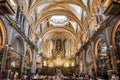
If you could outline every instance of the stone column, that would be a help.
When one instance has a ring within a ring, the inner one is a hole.
[[[24,50],[22,55],[21,56],[22,60],[21,58],[22,61],[21,66],[21,76],[23,72],[24,63],[26,62],[24,62],[27,49],[27,44],[28,43],[24,42]]]
[[[10,25],[7,27],[9,28],[7,34],[6,34],[7,39],[8,37],[8,42],[6,43],[3,53],[2,66],[4,71],[5,69],[5,65],[7,57],[8,51],[8,50],[11,46],[10,47],[11,43],[12,36],[13,28],[12,27],[14,26]],[[9,36],[7,36],[8,35],[9,33]]]
[[[110,32],[110,26],[109,28],[107,24],[105,27],[106,36],[107,42],[108,48],[107,46],[108,50],[107,48],[108,52],[107,50],[108,54],[107,53],[108,57],[107,63],[108,65],[107,64],[108,69],[108,73],[109,77],[110,78],[113,73],[113,71],[114,73],[116,69],[115,58],[114,52],[115,52],[112,45],[111,44],[111,39],[110,41],[111,35],[108,34],[112,32]]]
[[[36,71],[36,50],[34,48],[33,53],[33,58],[31,67],[31,71],[33,75],[32,77],[33,77]]]
[[[92,57],[93,61],[92,59],[93,62],[92,62],[94,66],[94,73],[93,71],[94,77],[97,77],[97,63],[96,65],[97,61],[96,63],[96,57],[94,51],[95,53],[95,48],[94,50],[95,46],[94,48],[94,42],[91,42],[92,49],[91,47],[92,51]]]
[[[13,30],[11,26],[8,26],[9,28],[8,32],[6,32],[9,34],[8,38],[8,42],[7,42],[3,51],[3,56],[2,63],[3,71],[5,69],[5,65],[7,57],[8,51],[8,50],[11,46],[10,47],[12,36],[12,32]],[[6,35],[7,38],[7,33]]]
[[[110,26],[109,28],[107,24],[105,29],[106,37],[107,41],[106,39],[107,42],[108,48],[107,46],[108,50],[107,52],[108,52],[107,56],[108,54],[108,58],[109,58],[111,63],[108,64],[112,64],[112,69],[115,70],[114,57],[115,59],[114,55],[115,56],[113,53],[112,48],[110,41],[110,39],[111,35],[108,34],[112,32],[110,32]],[[109,67],[110,67],[110,66],[109,65]]]
[[[85,59],[85,50],[83,50],[82,53],[82,59],[83,63],[82,61],[83,65],[82,66],[84,71],[86,72],[86,68]]]

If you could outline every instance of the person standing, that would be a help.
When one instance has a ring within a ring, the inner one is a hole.
[[[61,72],[60,76],[61,80],[64,80],[64,76]]]

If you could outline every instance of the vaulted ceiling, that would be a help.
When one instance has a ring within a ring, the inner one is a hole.
[[[89,19],[97,14],[97,9],[94,7],[98,6],[98,9],[101,5],[101,0],[19,0],[20,7],[23,12],[23,13],[26,17],[29,23],[31,30],[34,35],[34,36],[39,37],[42,39],[53,39],[59,37],[63,38],[74,39],[76,42],[77,43],[81,42],[82,38],[84,35],[85,31],[86,33],[88,29],[88,19]],[[62,16],[65,16],[68,20],[66,24],[62,25],[61,20],[62,22],[66,21],[63,19],[62,20]],[[51,16],[52,17],[54,16],[59,16],[59,18],[51,20]],[[55,22],[55,24],[54,25],[49,21]],[[57,25],[57,23],[61,23],[60,25]],[[84,37],[85,39],[86,37],[86,36]]]

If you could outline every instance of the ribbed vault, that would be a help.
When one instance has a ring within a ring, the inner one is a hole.
[[[94,24],[88,24],[90,23],[94,20],[90,19],[91,17],[95,19],[96,14],[98,14],[98,8],[100,11],[101,1],[102,0],[19,0],[18,3],[20,3],[20,7],[22,10],[24,14],[27,19],[30,26],[31,31],[33,35],[31,35],[32,38],[34,34],[34,40],[31,41],[36,41],[38,37],[39,39],[40,37],[43,41],[43,42],[47,40],[45,39],[54,39],[59,36],[59,37],[64,38],[73,39],[77,42],[75,43],[80,43],[88,41],[90,34],[95,30],[93,25],[97,26]],[[53,15],[63,15],[67,17],[69,21],[68,22],[67,24],[61,26],[63,26],[64,27],[57,26],[59,25],[54,25],[50,24],[50,20],[51,16],[55,16]],[[83,38],[84,36],[84,40]],[[69,34],[71,35],[68,35]]]

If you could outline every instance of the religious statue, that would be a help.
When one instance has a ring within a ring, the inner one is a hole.
[[[56,50],[58,51],[62,49],[62,42],[59,38],[56,42]]]

